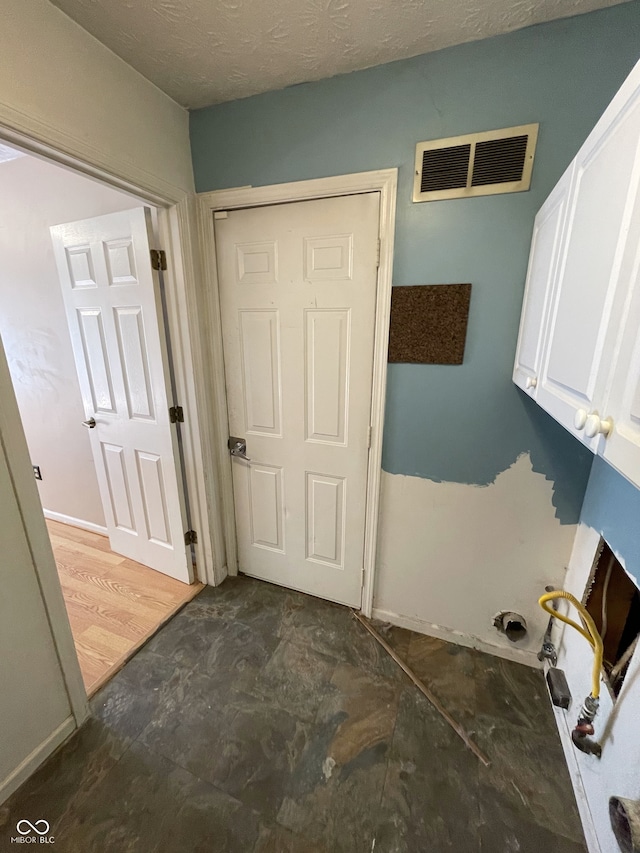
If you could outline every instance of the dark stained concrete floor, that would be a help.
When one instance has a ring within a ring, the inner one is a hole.
[[[48,820],[58,853],[339,853],[513,853],[584,853],[585,849],[572,791],[540,671],[399,629],[388,630],[387,639],[468,729],[493,762],[484,768],[347,609],[242,577],[201,593],[155,636],[92,701],[93,718],[0,809],[0,851],[18,848],[10,842],[18,820]]]

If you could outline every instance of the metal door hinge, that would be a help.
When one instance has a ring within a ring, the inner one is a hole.
[[[169,408],[170,423],[184,423],[184,414],[182,406],[173,406]]]
[[[166,252],[163,250],[151,249],[150,252],[151,263],[152,269],[159,271],[161,270],[163,271],[167,270],[167,263]]]
[[[367,444],[367,448],[370,449],[371,448],[372,430],[372,426],[368,426]]]
[[[377,239],[377,249],[376,264],[378,268],[380,266],[381,250],[381,239]]]
[[[185,532],[184,540],[186,545],[192,545],[197,544],[198,540],[196,531],[192,530],[188,530],[190,531]]]

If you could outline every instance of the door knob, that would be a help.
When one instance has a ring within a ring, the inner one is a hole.
[[[537,385],[537,378],[535,377],[527,377],[525,381],[525,385],[526,389],[532,389],[536,387]]]
[[[246,439],[231,436],[228,440],[228,447],[232,456],[242,459],[245,461],[250,462],[250,458],[246,454]]]
[[[581,430],[584,428],[587,421],[588,415],[587,411],[583,409],[578,409],[575,414],[574,421],[574,425],[577,430]]]
[[[87,420],[83,421],[82,424],[85,428],[92,429],[96,427],[96,422],[93,416]]]
[[[606,436],[610,433],[613,425],[610,418],[601,419],[596,413],[590,413],[586,420],[585,429],[585,434],[588,438],[592,438],[599,434]]]

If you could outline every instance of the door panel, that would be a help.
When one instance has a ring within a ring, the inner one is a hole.
[[[562,246],[562,235],[566,220],[567,205],[574,169],[571,165],[536,216],[533,232],[523,305],[523,310],[515,362],[514,380],[519,386],[535,396],[540,377],[542,356],[547,336],[548,316],[551,299],[556,287],[558,267]]]
[[[97,423],[90,436],[111,547],[116,552],[187,583],[191,582],[193,571],[183,542],[186,526],[166,390],[166,354],[160,332],[156,284],[150,262],[150,211],[142,208],[53,227],[51,232],[86,416]]]
[[[248,574],[352,606],[360,606],[363,557],[377,271],[377,244],[379,228],[379,193],[366,194],[229,212],[226,218],[215,218],[230,435],[246,438],[249,462],[233,457],[232,464],[240,570]]]
[[[640,190],[636,197],[636,204],[626,245],[620,276],[621,282],[620,297],[625,303],[623,314],[624,320],[616,359],[612,365],[607,401],[603,407],[603,416],[612,419],[613,428],[604,443],[603,457],[636,485],[640,487]],[[640,151],[638,161],[640,167]]]
[[[640,135],[640,98],[637,92],[618,116],[584,146],[577,159],[564,252],[550,323],[550,346],[536,400],[551,414],[594,450],[602,440],[600,435],[588,440],[583,430],[574,428],[574,418],[577,411],[600,414],[611,362],[616,343],[624,300],[617,297],[622,258],[638,183],[637,152]]]

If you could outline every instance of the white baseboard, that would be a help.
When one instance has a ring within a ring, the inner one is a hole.
[[[535,651],[514,648],[509,648],[493,644],[472,635],[427,622],[414,617],[408,617],[374,607],[372,612],[373,618],[432,637],[470,648],[474,648],[489,654],[536,668],[542,668]]]
[[[59,726],[0,783],[0,804],[4,803],[38,768],[76,729],[76,722],[73,716],[70,716]]]
[[[45,509],[43,511],[45,518],[102,535],[107,536],[108,534],[107,528],[101,525]]]

